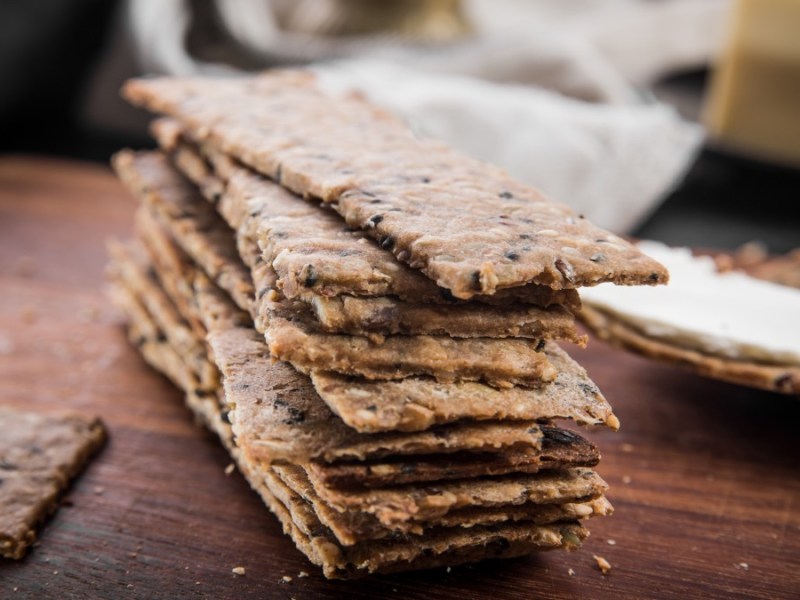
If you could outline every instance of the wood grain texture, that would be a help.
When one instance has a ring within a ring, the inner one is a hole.
[[[107,169],[37,158],[0,158],[0,403],[35,409],[70,407],[102,415],[110,431],[110,442],[68,494],[68,501],[42,532],[41,543],[22,562],[0,561],[0,598],[337,598],[699,598],[792,598],[800,591],[800,440],[796,432],[800,409],[797,399],[710,381],[612,349],[594,339],[587,350],[569,348],[611,400],[622,423],[622,431],[589,433],[604,454],[599,470],[611,485],[609,496],[618,510],[615,516],[589,523],[592,535],[583,550],[573,554],[555,553],[513,561],[348,582],[328,582],[300,555],[239,474],[224,475],[229,458],[211,436],[194,426],[178,392],[148,368],[127,344],[118,319],[103,296],[104,241],[108,236],[128,234],[134,206]],[[602,577],[591,555],[603,555],[614,568]],[[244,577],[230,572],[236,566],[246,567]]]

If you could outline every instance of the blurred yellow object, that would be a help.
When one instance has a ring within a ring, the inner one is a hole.
[[[713,80],[705,119],[710,135],[724,145],[758,157],[800,165],[800,0],[738,0],[732,18],[727,48],[721,57]]]
[[[305,0],[293,5],[293,11],[285,24],[287,29],[305,33],[334,37],[385,34],[392,34],[411,37],[423,41],[447,41],[468,34],[471,29],[462,9],[461,0]]]

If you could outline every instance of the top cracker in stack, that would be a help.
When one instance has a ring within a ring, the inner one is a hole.
[[[135,102],[172,118],[157,122],[153,131],[175,167],[162,155],[121,153],[114,162],[121,177],[141,201],[136,230],[149,252],[139,261],[121,250],[114,256],[114,275],[122,305],[138,331],[176,328],[158,315],[176,310],[184,330],[206,337],[205,361],[222,376],[220,414],[230,413],[233,425],[227,443],[245,474],[304,552],[331,576],[459,563],[491,556],[514,556],[539,549],[576,547],[587,533],[575,520],[609,512],[602,481],[590,468],[600,458],[593,446],[575,434],[549,424],[553,418],[618,427],[617,420],[591,380],[552,340],[584,341],[575,329],[571,310],[580,305],[575,288],[600,282],[651,284],[666,281],[666,270],[624,241],[604,231],[491,166],[463,157],[438,143],[413,138],[402,123],[356,98],[333,98],[318,89],[309,73],[289,71],[238,81],[168,79],[130,82],[124,93]],[[181,353],[169,331],[163,331],[166,342],[188,365],[197,364],[196,343]],[[200,379],[172,376],[179,384]]]

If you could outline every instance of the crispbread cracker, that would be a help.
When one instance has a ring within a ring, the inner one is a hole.
[[[196,276],[196,295],[210,350],[222,375],[228,404],[235,408],[231,415],[243,449],[250,455],[264,461],[321,457],[326,460],[374,458],[393,455],[465,451],[500,451],[511,448],[539,448],[542,432],[533,421],[470,423],[456,424],[414,434],[386,433],[371,435],[360,434],[337,419],[315,392],[309,380],[284,363],[273,363],[264,342],[250,324],[243,323],[245,316],[215,285],[198,272]],[[197,386],[194,378],[186,380],[191,372],[172,369],[167,372],[179,387],[191,390]],[[132,253],[115,256],[115,261],[136,260]],[[162,335],[155,327],[151,336]],[[137,321],[144,321],[146,316],[136,315]],[[121,292],[131,293],[126,287]]]
[[[483,519],[480,514],[454,514],[440,522],[435,529],[405,540],[369,541],[343,548],[333,534],[324,527],[308,503],[284,485],[281,491],[285,501],[278,500],[266,483],[272,480],[273,490],[276,483],[269,468],[247,460],[234,444],[232,432],[222,416],[220,406],[207,398],[198,398],[189,393],[186,401],[198,418],[219,435],[247,480],[281,521],[284,529],[312,562],[321,566],[327,577],[348,577],[368,573],[389,572],[459,564],[490,558],[508,558],[538,551],[558,548],[575,549],[588,534],[587,530],[571,520],[610,512],[610,507],[595,501],[591,504],[566,504],[562,507],[551,506],[536,510],[528,506],[510,507],[502,514],[498,511],[489,511]],[[167,344],[166,337],[160,335],[154,348],[160,353],[151,355],[150,360],[157,369],[164,369],[164,355],[177,356]],[[158,331],[157,327],[143,310],[145,322],[137,323]],[[139,337],[135,331],[137,315],[130,313],[132,336]],[[374,534],[369,539],[385,536]],[[146,351],[149,345],[139,346]]]
[[[282,288],[290,298],[299,298],[310,303],[323,331],[362,334],[448,335],[458,337],[516,337],[564,339],[583,344],[585,339],[576,332],[573,315],[555,302],[561,300],[576,308],[577,300],[544,287],[529,298],[550,306],[545,308],[520,302],[510,302],[501,306],[469,303],[442,303],[441,290],[428,291],[432,284],[428,279],[393,262],[390,255],[376,248],[349,230],[342,235],[340,220],[293,197],[287,197],[286,191],[238,166],[229,167],[232,172],[227,189],[223,179],[216,179],[200,154],[184,144],[174,145],[164,141],[175,163],[216,205],[231,227],[237,230],[239,250],[249,267],[254,268],[244,255],[260,256],[254,237],[257,218],[273,223],[277,230],[271,238],[278,240],[266,245],[270,265],[281,269],[281,273],[267,272],[261,277],[253,276],[259,300],[274,287]],[[309,273],[328,274],[344,269],[356,269],[366,257],[371,266],[345,279],[362,283],[358,276],[396,279],[392,293],[413,294],[413,286],[419,286],[424,294],[435,297],[437,305],[403,301],[394,296],[356,297],[347,295],[331,296],[334,291],[329,283],[321,282],[319,287],[325,294],[313,293],[314,286],[307,286]],[[320,237],[327,234],[338,249],[325,256],[331,265],[309,262],[308,255],[312,249],[326,247]],[[299,256],[304,264],[290,273],[285,270],[288,261],[295,261]],[[302,226],[290,231],[287,224],[300,220]],[[298,288],[298,273],[303,273],[303,290]],[[172,129],[173,124],[160,122],[163,128]],[[172,140],[172,133],[161,135]],[[274,196],[273,203],[264,200]]]
[[[117,294],[125,294],[126,290],[133,292],[146,309],[170,344],[185,360],[190,366],[195,376],[193,390],[214,391],[218,386],[218,372],[208,361],[203,341],[196,334],[184,320],[173,302],[155,279],[155,273],[146,268],[147,262],[140,247],[131,244],[127,246],[112,240],[108,245],[109,254],[112,259],[110,266],[115,272],[110,274],[111,278],[124,283],[125,290],[118,290]],[[119,299],[123,304],[127,300]]]
[[[574,432],[550,426],[542,426],[543,437],[541,449],[535,448],[486,454],[474,453],[458,453],[450,455],[419,456],[409,460],[350,461],[331,463],[312,461],[305,467],[314,473],[315,480],[328,487],[375,487],[394,486],[414,483],[504,475],[512,473],[534,473],[544,470],[562,469],[579,466],[594,466],[599,462],[600,454],[595,446]]]
[[[573,468],[559,471],[547,471],[534,474],[509,475],[495,478],[482,478],[369,489],[352,489],[344,490],[326,486],[318,479],[313,471],[306,469],[306,473],[316,492],[325,502],[340,511],[359,510],[375,515],[385,527],[396,528],[409,521],[423,521],[445,515],[450,511],[468,506],[477,507],[489,507],[530,502],[541,504],[557,504],[594,498],[604,493],[608,485],[594,472],[587,468]],[[280,473],[284,466],[275,464],[274,469]]]
[[[331,204],[351,226],[363,229],[402,260],[421,270],[458,298],[469,298],[478,293],[493,294],[499,289],[535,283],[555,288],[571,288],[608,281],[627,284],[658,283],[667,281],[666,270],[621,239],[595,227],[563,205],[550,201],[534,188],[514,181],[501,169],[461,155],[437,141],[415,138],[403,124],[355,97],[336,98],[319,90],[312,76],[302,71],[280,71],[246,79],[166,78],[128,81],[122,92],[132,103],[178,118],[197,139],[206,140],[302,196],[319,198]]]
[[[619,428],[619,421],[613,413],[609,404],[583,369],[555,344],[548,343],[544,351],[558,374],[550,384],[539,388],[514,387],[500,390],[478,382],[442,383],[430,378],[409,378],[399,381],[370,382],[327,372],[312,372],[311,378],[316,390],[329,406],[350,426],[360,431],[369,432],[398,430],[405,431],[423,430],[434,425],[466,419],[520,419],[529,420],[572,419],[581,424],[595,425],[604,424],[614,429]]]
[[[135,294],[126,288],[124,282],[115,282],[112,286],[112,296],[117,306],[126,317],[129,338],[147,363],[157,371],[168,377],[177,387],[185,392],[186,403],[199,423],[218,435],[223,444],[230,450],[234,447],[232,429],[227,417],[227,409],[224,398],[220,399],[218,395],[219,390],[209,391],[198,389],[192,385],[194,374],[189,364],[169,343],[166,336],[159,328],[153,318],[141,304]]]
[[[186,253],[203,268],[207,275],[230,294],[232,298],[241,309],[249,311],[254,292],[250,275],[239,259],[233,233],[209,204],[200,200],[200,196],[183,177],[170,167],[164,156],[155,152],[143,152],[121,151],[114,156],[112,162],[117,173],[132,195],[148,206]]]
[[[390,334],[417,335],[448,335],[454,337],[503,337],[569,340],[583,345],[586,339],[576,331],[573,314],[560,306],[554,305],[546,309],[517,303],[506,306],[483,305],[476,303],[441,305],[431,305],[406,303],[390,297],[367,298],[347,296],[329,298],[320,295],[309,298],[314,314],[322,329],[329,332],[341,332],[353,335]]]
[[[471,338],[457,339],[446,336],[389,336],[378,344],[365,337],[325,333],[317,331],[312,319],[303,315],[302,306],[285,302],[271,302],[265,335],[270,351],[275,358],[285,360],[304,373],[325,370],[372,379],[387,380],[417,375],[430,375],[440,381],[484,381],[496,387],[507,388],[516,385],[535,387],[543,385],[555,379],[557,372],[550,364],[546,353],[542,351],[547,344],[518,339]]]
[[[607,423],[613,428],[618,428],[618,421],[597,388],[586,375],[585,371],[554,344],[546,344],[544,353],[559,373],[553,384],[536,389],[516,388],[501,391],[478,383],[464,383],[446,384],[423,378],[413,378],[398,382],[389,381],[372,383],[330,373],[312,373],[312,379],[318,392],[329,406],[350,426],[362,432],[371,432],[397,429],[407,431],[426,429],[432,425],[464,419],[520,419],[524,420],[566,418],[589,424]],[[150,253],[157,271],[166,270],[160,277],[165,289],[176,288],[170,294],[177,305],[184,304],[192,323],[197,320],[194,294],[186,280],[191,279],[196,268],[183,251],[164,235],[163,229],[148,216],[149,212],[141,210],[137,212],[137,231],[151,249]],[[246,245],[244,254],[252,257],[254,275],[267,286],[270,269],[262,262],[258,262],[259,254]],[[166,257],[171,257],[168,265],[161,265]]]
[[[476,525],[489,525],[513,521],[528,521],[534,524],[546,524],[612,514],[614,509],[604,496],[582,502],[557,504],[543,504],[529,503],[491,507],[468,507],[452,510],[446,514],[423,521],[407,521],[399,524],[394,528],[387,528],[374,515],[358,510],[340,512],[324,502],[316,493],[303,468],[295,465],[285,465],[277,469],[270,469],[266,478],[276,478],[311,505],[317,517],[335,536],[339,544],[349,546],[371,539],[380,539],[392,536],[394,540],[409,535],[421,535],[427,530],[444,527],[472,527]]]
[[[205,329],[199,319],[194,296],[192,282],[196,268],[191,260],[173,241],[162,225],[153,217],[149,209],[141,207],[134,213],[134,229],[139,240],[145,249],[161,286],[164,291],[170,298],[181,315],[187,322],[198,339],[204,339]]]
[[[337,544],[333,535],[326,531],[307,505],[294,504],[292,512],[272,495],[264,483],[270,472],[268,468],[258,466],[244,460],[233,442],[233,436],[216,403],[203,398],[194,398],[189,394],[186,401],[198,419],[218,434],[252,487],[258,492],[267,505],[282,523],[285,531],[290,534],[300,550],[313,562],[321,566],[328,577],[359,576],[359,570],[378,572],[425,568],[438,565],[458,564],[480,560],[487,557],[509,557],[541,550],[556,548],[551,533],[555,528],[561,537],[561,545],[573,550],[587,534],[586,530],[573,523],[559,523],[557,528],[525,527],[507,527],[501,520],[486,532],[472,526],[469,532],[483,535],[468,536],[458,532],[442,530],[437,536],[424,537],[395,548],[396,552],[387,553],[379,546],[363,544],[354,549],[344,549]],[[565,519],[588,517],[586,509],[559,511]],[[505,537],[517,540],[514,544],[488,543]],[[159,370],[165,366],[155,356],[151,355],[152,364]],[[158,349],[170,351],[169,346],[163,341]],[[295,521],[307,524],[302,533]],[[298,515],[298,506],[303,509],[302,515]],[[510,518],[505,520],[512,522],[519,519]],[[489,515],[487,522],[495,521]]]
[[[538,351],[534,343],[516,339],[473,338],[457,340],[446,336],[392,336],[377,344],[363,337],[323,333],[302,303],[275,302],[261,296],[260,300],[270,313],[262,316],[269,348],[275,358],[286,361],[306,373],[319,368],[374,379],[393,379],[415,375],[430,375],[442,380],[484,380],[499,387],[515,385],[537,386],[552,380],[556,373],[549,365],[545,354]],[[242,272],[247,272],[233,246],[232,233],[208,204],[200,200],[196,191],[177,175],[161,155],[120,153],[115,160],[118,171],[124,174],[128,184],[159,217],[185,252],[194,257],[209,275],[217,273],[216,282],[234,298],[239,297],[238,305],[250,307],[254,299],[240,283]],[[227,242],[224,251],[215,251],[222,241]],[[257,288],[267,285],[259,280]],[[571,318],[564,317],[571,327]]]
[[[478,451],[497,451],[513,447],[538,446],[541,434],[537,425],[532,421],[471,423],[456,424],[413,434],[394,432],[369,435],[359,433],[348,427],[334,415],[316,393],[309,380],[284,363],[273,363],[264,342],[253,328],[239,325],[231,315],[236,313],[228,298],[209,281],[198,275],[196,290],[198,301],[208,332],[207,340],[223,378],[223,384],[228,402],[235,406],[234,429],[244,452],[257,459],[267,461],[285,459],[296,461],[316,457],[326,460],[375,458],[394,454],[419,454],[465,450]]]
[[[210,146],[185,140],[180,124],[169,119],[157,119],[152,128],[163,149],[170,153],[177,167],[200,188],[232,228],[258,239],[262,237],[268,261],[275,261],[282,292],[289,298],[300,298],[310,302],[319,296],[330,297],[338,295],[389,296],[419,307],[428,304],[457,304],[457,299],[418,272],[405,266],[359,231],[344,227],[340,219],[328,210],[316,208]],[[555,290],[546,286],[528,286],[499,290],[492,296],[475,295],[474,300],[494,304],[526,303],[544,307],[556,304],[579,309],[580,301],[575,289]],[[315,283],[308,286],[313,271]]]
[[[713,356],[651,338],[609,314],[594,307],[584,306],[581,313],[581,318],[588,328],[601,338],[617,346],[629,349],[644,356],[687,368],[701,375],[743,385],[789,394],[800,394],[800,368],[793,366],[786,366],[750,362]]]
[[[314,562],[321,565],[327,577],[357,576],[359,571],[370,573],[383,573],[461,564],[491,558],[508,558],[529,554],[533,552],[561,548],[574,551],[588,535],[588,531],[577,523],[568,521],[545,525],[536,525],[529,522],[506,522],[485,527],[475,526],[470,528],[452,527],[433,530],[424,535],[398,540],[394,538],[365,542],[349,547],[341,547],[322,525],[310,505],[276,478],[266,477],[265,483],[270,495],[269,501],[280,503],[279,513],[284,525],[284,531],[290,534],[298,546]]]
[[[0,406],[0,487],[0,556],[12,559],[21,559],[36,539],[36,530],[46,518],[57,509],[57,500],[73,479],[81,472],[93,453],[97,451],[106,439],[105,429],[99,419],[75,413],[47,414],[28,412]]]

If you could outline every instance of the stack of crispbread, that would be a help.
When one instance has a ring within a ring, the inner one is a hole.
[[[600,455],[589,441],[552,423],[556,420],[619,427],[611,408],[584,371],[553,340],[583,343],[570,312],[580,305],[575,288],[603,281],[631,284],[664,282],[666,270],[624,242],[488,165],[464,157],[439,144],[414,138],[400,122],[356,98],[336,98],[318,89],[310,74],[289,70],[242,80],[167,79],[130,82],[124,92],[131,101],[168,116],[153,125],[162,153],[120,152],[113,161],[118,174],[141,204],[136,217],[137,242],[111,245],[113,296],[128,318],[131,338],[148,361],[186,391],[189,406],[225,443],[242,471],[304,553],[330,577],[423,568],[579,546],[588,533],[579,520],[611,513],[603,481],[592,469]]]

